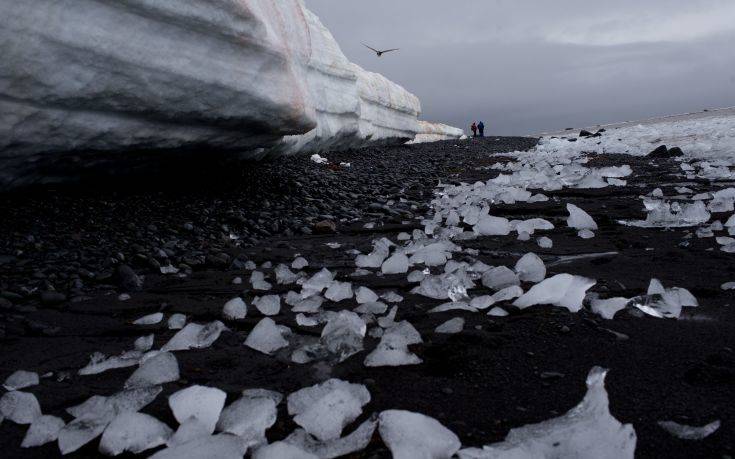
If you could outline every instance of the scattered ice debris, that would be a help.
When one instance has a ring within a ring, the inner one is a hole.
[[[435,330],[436,333],[445,334],[453,334],[460,333],[464,328],[465,324],[465,320],[462,318],[455,318],[449,320],[438,326]]]
[[[721,288],[724,290],[735,290],[735,282],[729,282],[722,284]]]
[[[252,459],[319,459],[318,456],[305,451],[296,445],[283,441],[279,441],[259,448],[252,454]]]
[[[247,315],[247,306],[245,302],[240,297],[236,297],[226,302],[223,308],[223,317],[227,320],[237,320],[244,319]]]
[[[396,253],[383,262],[381,268],[382,274],[398,274],[407,273],[409,268],[409,259],[405,254],[401,253]]]
[[[340,362],[363,350],[363,339],[366,333],[367,327],[365,321],[354,312],[343,310],[333,316],[328,321],[322,331],[321,338],[322,343],[330,353],[338,357]]]
[[[475,232],[479,235],[484,236],[507,236],[512,230],[509,220],[505,218],[486,215],[481,217],[478,223],[474,227]]]
[[[161,352],[156,355],[146,360],[128,379],[124,384],[125,389],[134,389],[155,386],[170,382],[177,381],[180,376],[178,363],[175,356],[169,352]]]
[[[221,333],[225,328],[224,324],[218,320],[204,325],[193,323],[188,324],[171,338],[161,349],[163,351],[175,351],[195,349],[203,349],[212,345],[219,337]]]
[[[213,433],[223,408],[227,394],[220,389],[195,385],[179,391],[171,395],[168,400],[169,406],[174,416],[180,424],[193,417],[200,421],[206,427],[208,432]]]
[[[144,316],[134,321],[133,320],[133,324],[138,325],[152,325],[160,323],[163,319],[164,315],[160,312]]]
[[[297,429],[288,437],[283,441],[305,451],[321,459],[331,459],[345,456],[362,450],[366,448],[370,442],[378,424],[376,415],[364,422],[352,433],[342,438],[323,442],[319,441],[302,429]]]
[[[498,307],[494,307],[489,311],[487,315],[497,317],[503,317],[508,316],[508,312],[503,309],[504,308]]]
[[[135,412],[126,412],[115,417],[106,428],[100,441],[99,452],[109,456],[116,456],[126,451],[136,454],[165,444],[168,439],[172,434],[172,430],[165,424],[149,415]]]
[[[447,459],[453,457],[461,447],[460,439],[452,432],[436,420],[423,414],[398,410],[388,410],[380,413],[379,420],[379,430],[381,438],[391,451],[393,458],[398,459]]]
[[[259,271],[253,271],[251,274],[250,281],[252,286],[254,290],[267,291],[271,289],[272,285],[265,280],[265,276],[263,272]]]
[[[536,283],[543,281],[546,276],[546,267],[540,257],[533,253],[527,253],[515,264],[515,270],[521,281]]]
[[[413,365],[422,363],[422,360],[416,355],[409,351],[408,346],[414,344],[422,343],[421,337],[418,331],[407,321],[403,321],[388,328],[383,335],[380,342],[377,346],[365,359],[364,365],[368,367],[390,366]]]
[[[38,447],[57,440],[60,430],[65,426],[65,422],[56,416],[44,415],[35,419],[31,424],[21,444],[22,448]]]
[[[616,313],[624,309],[631,300],[627,298],[617,297],[616,298],[606,299],[593,299],[591,302],[591,310],[605,319],[612,320]]]
[[[380,298],[386,302],[391,303],[398,303],[402,302],[404,298],[393,291],[388,291],[380,295]]]
[[[379,297],[375,292],[370,289],[366,287],[359,287],[355,292],[356,300],[358,304],[373,303],[378,301]]]
[[[179,313],[175,313],[170,316],[167,322],[168,328],[172,330],[179,330],[183,328],[186,324],[187,319],[185,315]]]
[[[477,312],[477,310],[465,302],[447,302],[433,308],[428,311],[428,313],[438,313],[456,310],[461,310],[473,312]]]
[[[274,316],[279,314],[281,308],[280,295],[267,295],[262,297],[258,297],[253,300],[253,304],[263,315],[268,316]]]
[[[570,312],[578,312],[582,307],[583,302],[587,290],[596,284],[595,280],[589,279],[584,277],[567,274],[560,274],[544,280],[540,283],[533,286],[529,291],[519,298],[513,304],[518,308],[523,309],[535,305],[544,304],[548,304],[567,308]]]
[[[324,295],[328,299],[334,302],[338,302],[343,300],[352,298],[353,296],[352,284],[348,282],[333,281],[329,286],[326,291]]]
[[[78,374],[83,376],[90,375],[99,374],[108,370],[113,369],[125,368],[137,365],[140,361],[142,355],[140,351],[129,351],[117,356],[112,356],[108,357],[101,353],[97,352],[90,356],[90,361],[86,366],[79,370]]]
[[[537,239],[537,243],[539,247],[548,249],[553,247],[553,241],[549,238],[544,236]]]
[[[634,457],[637,439],[633,426],[629,424],[623,425],[610,414],[608,395],[604,386],[606,370],[595,366],[587,378],[587,393],[581,403],[562,416],[533,425],[529,425],[511,430],[504,442],[478,448],[470,448],[459,451],[460,459],[557,458],[580,458],[621,459]]]
[[[567,210],[569,214],[567,221],[568,227],[580,230],[597,230],[598,226],[590,215],[580,208],[573,204],[567,204]]]
[[[323,157],[318,154],[314,153],[310,158],[311,161],[317,164],[328,164],[329,162],[328,158]]]
[[[652,279],[646,296],[633,299],[632,304],[643,312],[654,317],[661,318],[679,318],[683,307],[698,307],[698,301],[688,290],[676,287],[668,289],[664,288],[660,281],[656,279]]]
[[[287,266],[283,264],[278,264],[274,270],[276,276],[276,280],[277,284],[282,285],[287,285],[295,283],[300,277],[300,275],[293,272]]]
[[[160,272],[163,274],[177,274],[179,271],[179,269],[173,266],[169,263],[168,265],[160,267]]]
[[[237,436],[226,434],[219,435],[199,437],[187,442],[160,451],[150,457],[151,459],[242,459],[247,449],[247,448]]]
[[[519,275],[507,267],[503,266],[499,266],[486,271],[482,276],[482,283],[485,287],[498,291],[510,286],[519,285],[520,281]]]
[[[11,391],[5,393],[0,399],[0,416],[8,420],[17,424],[30,424],[42,415],[39,403],[34,395],[30,393],[18,391]]]
[[[659,421],[658,425],[672,435],[680,439],[687,440],[702,440],[713,434],[720,428],[721,422],[718,420],[701,427],[690,426],[677,423],[673,421]]]
[[[620,221],[621,224],[638,227],[648,227],[653,228],[660,227],[664,228],[696,226],[709,221],[711,215],[707,210],[705,204],[701,201],[696,201],[692,203],[682,205],[678,202],[668,202],[664,200],[644,199],[644,203],[647,214],[646,220],[630,221]]]
[[[245,444],[249,446],[265,443],[265,433],[277,420],[277,404],[281,401],[277,398],[275,399],[264,391],[261,393],[245,391],[242,397],[229,405],[222,412],[216,426],[218,431],[239,436]]]
[[[6,390],[11,391],[22,389],[29,387],[34,386],[39,384],[39,377],[37,373],[23,370],[18,370],[9,376],[4,382],[3,386]]]
[[[153,333],[148,335],[142,336],[136,339],[134,343],[134,347],[136,351],[141,352],[145,352],[149,351],[153,347],[155,336]]]
[[[302,287],[302,297],[305,298],[316,294],[320,294],[323,290],[329,287],[334,281],[334,275],[327,268],[323,268],[319,272],[315,273],[312,277],[304,281]]]
[[[289,345],[288,341],[284,337],[284,330],[288,328],[277,325],[272,319],[266,317],[259,322],[249,334],[244,344],[249,347],[265,354],[270,354]]]

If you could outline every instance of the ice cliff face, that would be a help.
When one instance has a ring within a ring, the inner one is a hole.
[[[419,121],[419,131],[411,143],[423,143],[454,139],[461,139],[464,135],[464,131],[458,128],[439,123],[434,123],[423,121]]]
[[[179,149],[226,152],[252,157],[363,146],[371,142],[406,142],[419,133],[420,102],[415,96],[381,76],[366,71],[348,61],[327,28],[298,0],[77,0],[73,2],[0,0],[0,51],[4,61],[0,71],[0,187],[49,179],[51,163],[63,161],[67,154],[82,155],[82,162],[131,152],[146,155]]]

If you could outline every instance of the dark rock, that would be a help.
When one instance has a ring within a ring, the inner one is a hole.
[[[138,291],[142,288],[143,282],[141,278],[136,274],[130,266],[122,264],[118,267],[117,272],[117,281],[119,286],[123,289],[127,291]]]
[[[40,299],[42,304],[47,305],[56,305],[62,303],[66,301],[66,296],[62,293],[54,291],[45,291],[40,294]]]
[[[324,220],[317,222],[314,226],[314,233],[319,234],[332,234],[337,232],[337,228],[336,224],[332,221],[328,220]]]
[[[676,156],[671,154],[672,150],[669,150],[665,145],[661,145],[647,155],[650,158],[660,159],[667,158],[671,158]]]
[[[586,130],[582,130],[579,135],[579,137],[590,137],[594,135],[594,134]]]

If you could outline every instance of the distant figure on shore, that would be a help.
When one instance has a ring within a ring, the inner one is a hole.
[[[482,137],[484,137],[484,132],[485,126],[483,122],[481,120],[477,126],[479,132],[479,136]]]
[[[471,126],[472,134],[473,132],[473,137],[477,137],[477,133],[478,127],[476,123],[477,122],[473,122]]]

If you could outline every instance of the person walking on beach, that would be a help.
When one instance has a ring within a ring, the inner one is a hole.
[[[471,126],[471,129],[473,133],[473,137],[477,137],[477,131],[478,127],[476,123],[474,121]]]
[[[483,122],[481,120],[477,126],[477,127],[479,131],[479,135],[480,137],[484,137],[484,130],[485,126]]]

